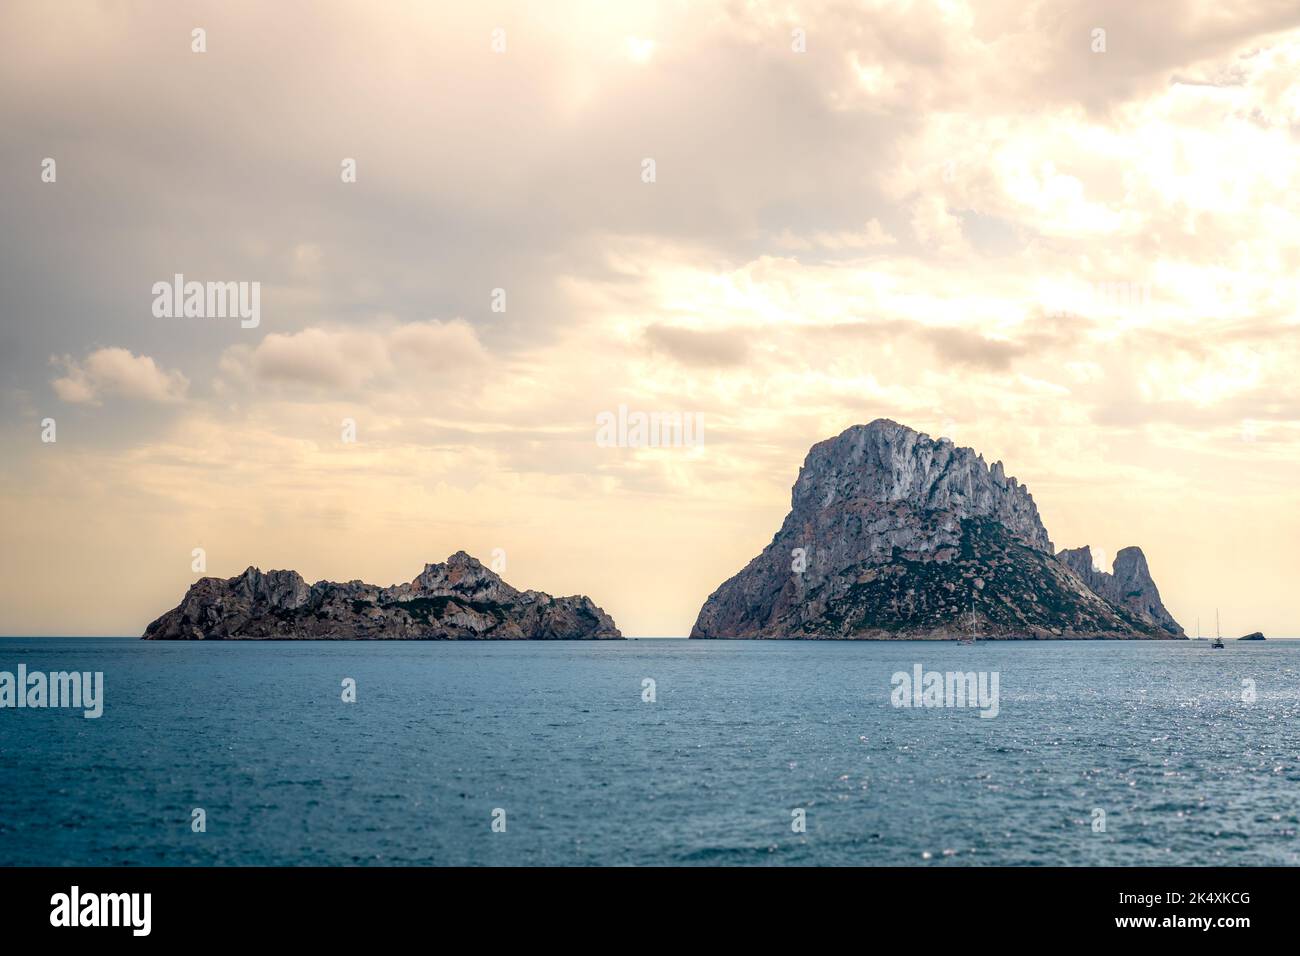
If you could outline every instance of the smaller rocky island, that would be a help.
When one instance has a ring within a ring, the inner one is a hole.
[[[1239,641],[1262,641],[1266,639],[1263,633],[1256,631],[1238,638]]]
[[[610,616],[585,596],[555,597],[539,591],[518,591],[466,552],[459,551],[440,564],[429,564],[412,582],[383,588],[358,581],[340,583],[321,581],[309,586],[297,571],[247,569],[234,579],[204,577],[193,584],[179,605],[147,626],[143,640],[600,640],[623,638]]]

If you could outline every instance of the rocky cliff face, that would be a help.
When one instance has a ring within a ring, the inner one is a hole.
[[[1111,573],[1096,570],[1089,545],[1080,548],[1064,550],[1057,555],[1091,590],[1112,604],[1127,609],[1139,617],[1177,637],[1185,636],[1183,630],[1164,607],[1157,588],[1151,577],[1145,556],[1139,547],[1127,547],[1117,553]]]
[[[363,639],[519,640],[524,639],[621,639],[612,619],[586,596],[556,598],[542,592],[517,590],[464,551],[455,553],[444,564],[429,564],[411,583],[382,588],[357,581],[341,583],[323,581],[309,586],[296,571],[261,571],[253,567],[232,579],[204,578],[192,585],[179,606],[149,624],[143,638],[148,640]]]
[[[791,518],[811,519],[824,525],[826,516],[837,518],[873,505],[878,513],[890,513],[894,504],[919,512],[947,513],[955,518],[988,517],[1004,526],[1017,540],[1049,554],[1053,548],[1029,491],[1007,475],[1000,460],[990,467],[971,448],[960,448],[946,440],[936,440],[887,419],[849,428],[837,437],[812,447],[793,487]],[[899,544],[926,547],[935,542],[910,534]]]
[[[719,587],[705,602],[690,636],[694,638],[853,638],[946,639],[977,633],[985,638],[1144,638],[1173,636],[1152,618],[1127,604],[1115,604],[1096,592],[1055,555],[1031,495],[997,462],[990,467],[972,450],[934,439],[888,420],[878,420],[813,446],[794,485],[791,510],[771,543],[739,573]]]

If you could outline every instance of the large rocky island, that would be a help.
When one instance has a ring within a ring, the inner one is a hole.
[[[1186,639],[1182,629],[1163,606],[1140,548],[1121,550],[1110,573],[1095,570],[1088,547],[1056,554],[1029,490],[1005,474],[1001,461],[989,466],[972,449],[933,439],[888,419],[854,427],[812,447],[793,487],[791,509],[771,543],[740,572],[722,584],[705,602],[691,633],[691,638],[954,639],[970,636],[999,639]]]
[[[441,564],[429,564],[412,582],[383,588],[356,581],[341,583],[323,581],[310,585],[294,570],[275,570],[265,573],[254,567],[231,579],[206,577],[194,583],[179,605],[150,624],[142,637],[147,640],[385,639],[390,640],[571,640],[622,639],[612,619],[586,596],[554,597],[538,591],[518,591],[462,550]]]

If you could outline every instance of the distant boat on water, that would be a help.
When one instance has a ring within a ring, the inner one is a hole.
[[[978,639],[978,637],[974,607],[974,599],[972,593],[971,612],[971,636],[961,638],[957,641],[961,645],[973,645]]]
[[[1216,610],[1216,636],[1214,641],[1211,645],[1212,649],[1223,649],[1225,646],[1220,636],[1219,615],[1217,608]]]

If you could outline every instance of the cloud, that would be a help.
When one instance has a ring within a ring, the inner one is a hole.
[[[357,388],[390,365],[388,353],[380,339],[366,332],[330,331],[318,328],[309,328],[292,334],[270,334],[250,353],[250,365],[254,376],[262,381],[295,383],[328,388]]]
[[[745,361],[749,351],[743,330],[701,331],[655,323],[645,329],[645,338],[654,349],[661,351],[687,365],[706,367],[736,365]]]
[[[897,240],[885,230],[877,219],[872,218],[860,229],[849,229],[832,232],[820,231],[797,233],[787,227],[771,239],[774,248],[795,251],[821,250],[828,253],[849,252],[859,252],[866,249],[878,249],[898,244]]]
[[[300,385],[324,389],[354,390],[399,371],[435,379],[456,378],[486,362],[489,357],[473,328],[462,320],[394,324],[375,329],[312,327],[290,334],[270,333],[255,347],[237,346],[223,355],[222,370],[230,376],[246,375],[262,383]]]
[[[190,382],[178,371],[166,372],[159,368],[150,356],[137,356],[124,348],[110,347],[92,351],[81,363],[66,355],[51,357],[51,363],[62,368],[65,374],[51,382],[59,399],[72,404],[100,405],[104,397],[113,396],[149,402],[174,403],[184,399]]]
[[[488,355],[473,327],[463,320],[453,320],[446,322],[435,321],[403,324],[389,332],[385,344],[394,362],[428,370],[455,370],[478,366],[488,361]]]
[[[1019,343],[991,338],[970,330],[951,328],[924,329],[923,335],[940,357],[954,364],[965,365],[994,370],[1004,370],[1010,366],[1013,360],[1024,353],[1025,348]]]

